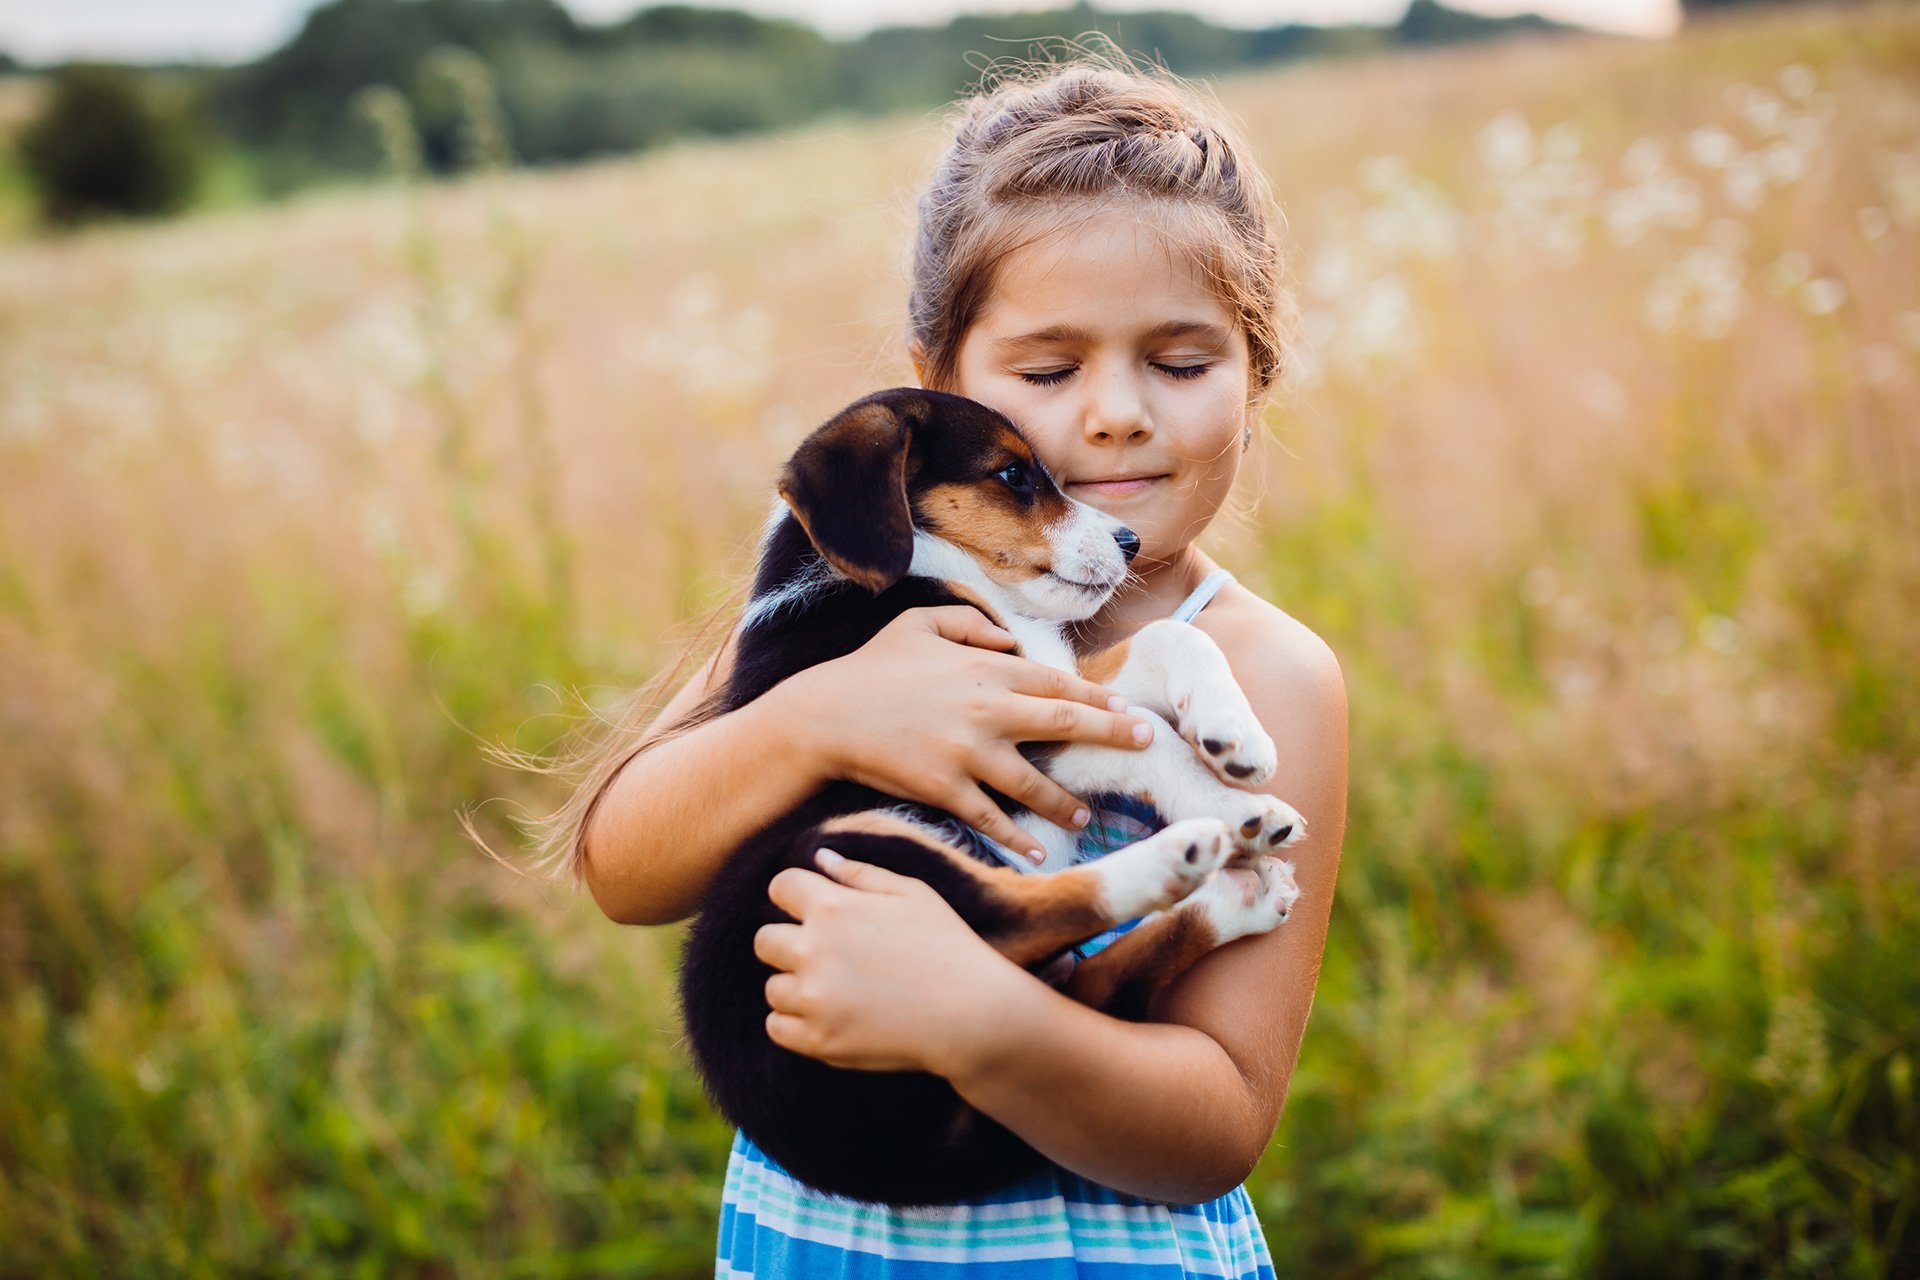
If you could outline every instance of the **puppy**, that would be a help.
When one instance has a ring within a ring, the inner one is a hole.
[[[1230,785],[1267,779],[1276,755],[1213,641],[1186,622],[1154,621],[1123,643],[1076,664],[1064,628],[1094,615],[1123,581],[1139,539],[1118,520],[1063,495],[1010,421],[971,399],[900,387],[857,400],[808,437],[786,465],[745,613],[731,677],[695,714],[703,719],[742,706],[797,671],[854,651],[907,608],[969,603],[1016,636],[1024,656],[1107,683],[1156,726],[1152,744],[1136,751],[1074,743],[1026,743],[1022,752],[1072,793],[1140,796],[1171,821],[1160,833],[1075,868],[1076,835],[1000,797],[995,798],[1046,850],[1042,876],[1007,866],[950,815],[844,781],[829,786],[743,843],[715,876],[687,936],[678,990],[694,1060],[719,1111],[794,1176],[825,1192],[903,1207],[972,1198],[1040,1168],[1044,1158],[929,1073],[842,1070],[774,1045],[765,1032],[767,966],[753,953],[756,930],[791,918],[768,900],[767,883],[784,867],[812,867],[822,846],[927,882],[985,939],[1015,963],[1039,972],[1083,940],[1130,919],[1160,912],[1070,971],[1062,990],[1120,1018],[1142,1019],[1156,990],[1212,947],[1282,922],[1298,895],[1290,865],[1270,855],[1303,835],[1303,819],[1282,801]]]

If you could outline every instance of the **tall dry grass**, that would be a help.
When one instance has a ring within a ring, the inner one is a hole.
[[[910,377],[899,343],[909,203],[942,143],[935,116],[671,150],[638,162],[353,195],[0,248],[0,1273],[698,1274],[708,1269],[725,1142],[675,1044],[671,932],[615,929],[582,899],[516,879],[466,845],[454,815],[484,797],[550,805],[540,781],[489,769],[481,744],[547,747],[579,711],[646,677],[745,570],[773,468],[808,426],[860,393]],[[1354,710],[1352,820],[1325,973],[1279,1138],[1251,1184],[1283,1274],[1909,1274],[1920,1255],[1914,1055],[1920,1051],[1920,701],[1912,640],[1920,581],[1920,25],[1909,10],[1852,8],[1712,23],[1667,44],[1555,41],[1329,66],[1221,83],[1283,194],[1302,316],[1291,376],[1260,450],[1258,517],[1216,548],[1250,582],[1326,636],[1344,661]],[[512,839],[499,802],[479,812],[491,836]]]

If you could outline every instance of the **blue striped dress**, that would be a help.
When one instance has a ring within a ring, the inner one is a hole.
[[[1141,1198],[1103,1187],[1055,1164],[983,1198],[951,1205],[899,1209],[832,1198],[796,1180],[742,1134],[735,1134],[724,1184],[716,1261],[717,1280],[1014,1280],[1273,1280],[1274,1270],[1263,1233],[1244,1185],[1209,1202],[1182,1206]],[[1095,858],[1151,833],[1164,824],[1149,806],[1118,796],[1100,798],[1079,846],[1077,861]],[[1190,620],[1229,577],[1221,570],[1201,585],[1173,616]],[[1136,924],[1129,921],[1077,948],[1083,956],[1093,954]]]

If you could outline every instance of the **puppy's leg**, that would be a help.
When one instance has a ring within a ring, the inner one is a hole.
[[[1025,968],[1126,920],[1162,909],[1191,895],[1235,852],[1234,842],[1224,823],[1212,818],[1178,823],[1095,862],[1050,875],[1025,875],[1008,868],[987,866],[945,842],[932,832],[895,815],[873,812],[831,819],[822,824],[813,843],[929,882],[981,936],[1015,963]]]
[[[1134,713],[1155,722],[1155,737],[1145,748],[1129,750],[1084,743],[1061,744],[1048,758],[1047,774],[1074,794],[1122,793],[1146,800],[1171,822],[1213,816],[1227,823],[1244,855],[1265,855],[1303,838],[1306,821],[1288,805],[1274,797],[1227,785],[1205,766],[1164,720],[1139,707]]]
[[[1271,776],[1278,760],[1275,745],[1259,723],[1216,641],[1195,626],[1170,619],[1157,619],[1126,640],[1081,662],[1081,673],[1114,689],[1132,704],[1155,711],[1173,721],[1180,733],[1222,781],[1261,783]]]
[[[1147,1016],[1152,999],[1171,980],[1212,949],[1237,938],[1269,931],[1286,919],[1299,893],[1291,865],[1278,859],[1262,857],[1245,866],[1228,866],[1178,906],[1142,924],[1078,965],[1063,988],[1073,998],[1119,1017],[1138,1020]]]

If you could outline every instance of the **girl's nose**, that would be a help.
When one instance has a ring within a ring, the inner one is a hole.
[[[1105,444],[1124,442],[1138,444],[1149,440],[1153,432],[1146,410],[1145,398],[1136,380],[1127,373],[1115,371],[1089,381],[1090,399],[1084,411],[1084,436],[1091,442]]]

